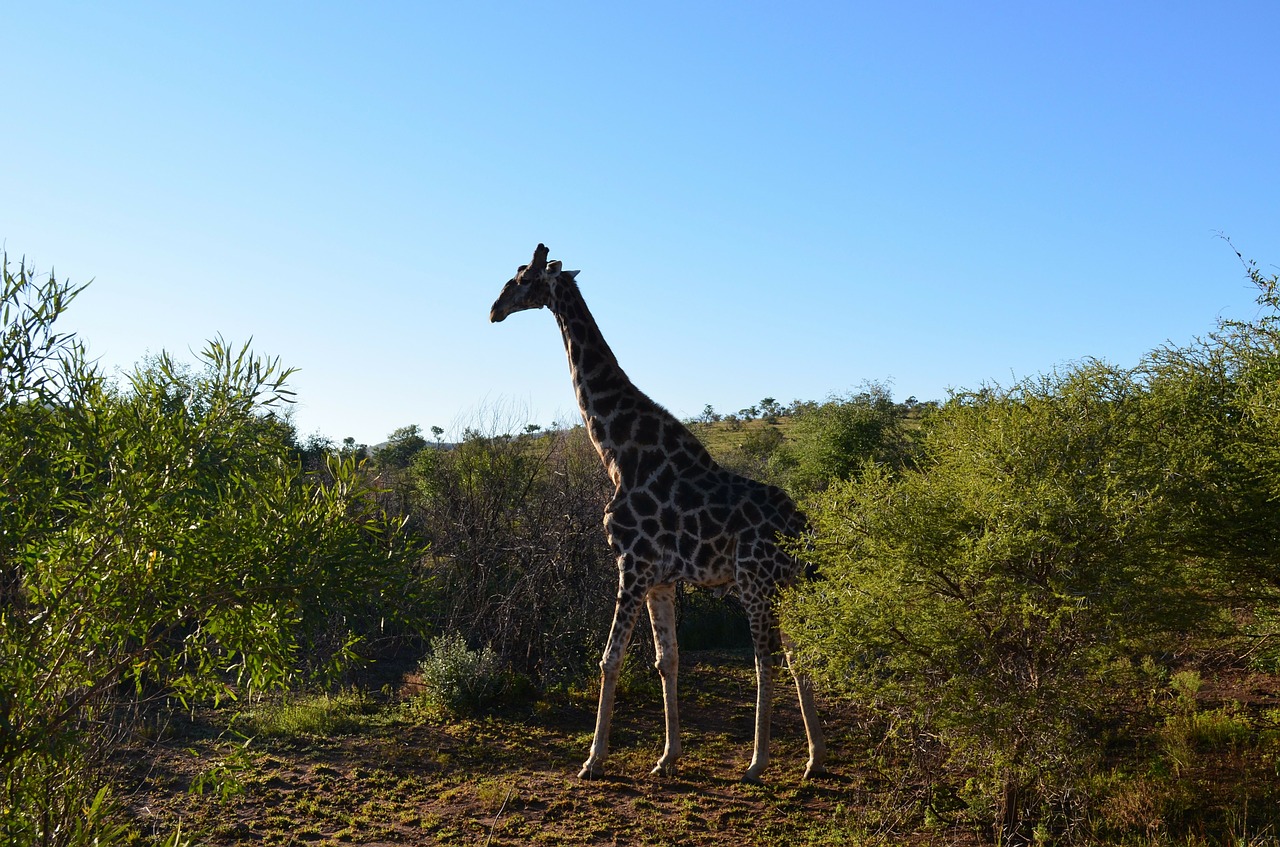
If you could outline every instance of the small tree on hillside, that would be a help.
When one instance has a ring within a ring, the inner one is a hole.
[[[777,424],[777,418],[782,415],[785,411],[775,398],[767,397],[760,401],[758,405],[760,412],[766,423],[773,424]]]
[[[779,453],[776,463],[797,490],[806,491],[820,489],[832,481],[853,478],[867,462],[899,467],[910,459],[911,448],[902,425],[906,412],[894,403],[887,387],[873,383],[861,392],[845,398],[833,398],[825,403],[806,406],[795,415],[789,434],[789,442]]]
[[[377,450],[374,460],[378,467],[403,469],[408,467],[416,454],[427,446],[427,441],[422,436],[420,427],[414,424],[398,428],[389,435],[386,444]]]

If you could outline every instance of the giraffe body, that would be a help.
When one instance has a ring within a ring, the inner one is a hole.
[[[547,306],[555,315],[563,337],[574,387],[587,431],[616,490],[604,514],[604,528],[619,567],[619,587],[614,619],[601,664],[602,682],[595,734],[581,778],[602,775],[618,674],[642,604],[648,606],[664,699],[666,745],[653,773],[671,774],[681,753],[676,688],[678,665],[674,610],[675,584],[683,580],[700,586],[735,591],[742,601],[752,628],[758,682],[754,756],[743,779],[756,782],[768,762],[771,695],[775,669],[783,654],[791,661],[773,609],[778,590],[799,578],[803,565],[779,545],[780,538],[800,536],[806,529],[806,521],[789,496],[779,488],[745,478],[719,466],[696,437],[672,415],[634,386],[620,367],[581,296],[572,271],[563,271],[559,262],[547,263],[547,249],[540,243],[530,264],[519,269],[492,307],[490,321],[500,322],[513,312]],[[825,746],[809,682],[793,669],[809,745],[806,777],[824,772]]]

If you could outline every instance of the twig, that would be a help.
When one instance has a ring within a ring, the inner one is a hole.
[[[514,784],[509,787],[491,826],[488,836],[485,843],[485,847],[488,847],[493,838],[499,820],[514,790]]]

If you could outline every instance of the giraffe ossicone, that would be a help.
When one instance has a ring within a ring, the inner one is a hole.
[[[719,466],[701,443],[680,421],[634,386],[620,366],[588,308],[575,281],[578,271],[564,271],[560,261],[548,262],[549,250],[539,243],[530,262],[505,284],[489,315],[497,323],[518,311],[546,307],[554,314],[562,334],[575,392],[587,431],[616,490],[604,512],[604,528],[619,567],[619,585],[614,617],[601,663],[601,688],[593,741],[579,777],[589,778],[603,775],[618,674],[642,604],[648,607],[663,690],[666,742],[653,774],[671,775],[681,754],[677,696],[678,655],[674,604],[676,584],[681,581],[739,594],[751,625],[757,676],[757,698],[753,757],[743,779],[757,782],[769,761],[771,697],[776,667],[784,658],[794,677],[808,742],[807,778],[825,773],[826,748],[810,681],[793,667],[787,641],[779,628],[774,605],[779,590],[801,577],[804,566],[779,543],[807,532],[805,517],[781,488],[748,479]]]

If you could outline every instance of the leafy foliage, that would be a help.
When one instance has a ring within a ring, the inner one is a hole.
[[[444,716],[470,716],[478,714],[495,702],[507,688],[507,679],[498,655],[488,646],[473,650],[468,648],[465,640],[459,633],[451,632],[432,638],[429,653],[420,663],[419,668],[423,690],[419,696],[428,710]]]
[[[77,290],[52,278],[40,286],[21,267],[15,276],[5,264],[4,396],[0,409],[0,481],[7,493],[0,519],[0,688],[0,769],[7,775],[0,798],[0,823],[10,844],[75,842],[64,822],[77,819],[89,799],[95,757],[124,726],[121,709],[160,696],[215,700],[286,684],[300,672],[325,673],[349,663],[361,638],[380,620],[414,603],[413,551],[379,513],[353,462],[334,462],[323,486],[303,478],[292,445],[292,431],[275,412],[289,396],[281,364],[215,340],[203,350],[199,368],[182,368],[164,353],[137,369],[119,389],[86,365],[76,342],[53,327]]]
[[[826,486],[829,482],[853,477],[868,463],[899,467],[909,459],[910,447],[904,426],[906,408],[893,402],[889,388],[880,384],[870,384],[862,391],[845,398],[833,398],[823,404],[811,404],[799,412],[791,428],[789,440],[774,461],[785,473],[792,488],[802,491],[812,491]]]
[[[384,480],[393,491],[407,482],[410,490],[407,503],[410,524],[431,544],[434,577],[443,597],[435,623],[437,630],[458,632],[473,643],[488,644],[515,671],[542,685],[578,676],[597,661],[611,617],[617,582],[616,568],[599,523],[611,489],[594,452],[581,429],[532,435],[484,434],[472,428],[453,450],[423,449],[403,476]]]
[[[1278,545],[1273,467],[1258,459],[1278,434],[1260,397],[1272,389],[1280,354],[1271,325],[1235,326],[1187,348],[1158,350],[1133,371],[1089,361],[1063,374],[956,396],[926,422],[917,464],[899,471],[881,464],[834,485],[810,504],[817,531],[814,552],[827,578],[792,595],[785,616],[810,665],[825,681],[881,714],[913,747],[917,767],[995,826],[1000,838],[1029,839],[1035,826],[1069,829],[1086,819],[1079,785],[1103,754],[1104,728],[1120,714],[1119,702],[1142,684],[1171,638],[1208,629],[1226,633],[1238,618],[1225,612],[1241,600],[1275,602]],[[947,774],[966,775],[964,785],[949,783]]]
[[[404,468],[410,464],[416,454],[427,446],[427,441],[422,437],[420,428],[416,425],[409,425],[396,429],[389,437],[387,443],[380,448],[375,455],[375,462],[379,467]]]

